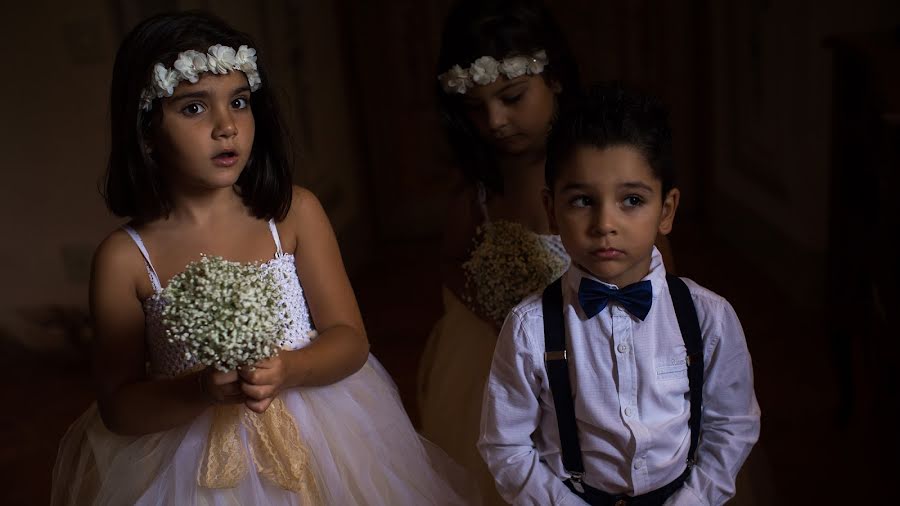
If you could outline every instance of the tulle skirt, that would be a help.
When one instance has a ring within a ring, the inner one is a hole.
[[[187,425],[158,433],[134,437],[115,435],[106,429],[94,404],[71,426],[61,442],[53,476],[51,504],[142,505],[445,505],[481,504],[465,473],[447,455],[416,433],[405,412],[392,379],[371,355],[363,369],[336,384],[320,387],[291,389],[281,393],[273,405],[292,416],[286,425],[274,417],[268,428],[241,405],[226,407],[241,413],[228,419],[216,406]],[[218,444],[232,434],[231,446]],[[267,457],[266,447],[277,449]]]
[[[507,505],[497,492],[494,479],[476,447],[480,431],[481,410],[484,388],[489,374],[497,337],[495,329],[468,309],[449,289],[443,288],[445,312],[441,320],[436,324],[429,337],[419,370],[419,386],[418,397],[423,435],[448,453],[453,460],[463,466],[475,478],[485,505]]]

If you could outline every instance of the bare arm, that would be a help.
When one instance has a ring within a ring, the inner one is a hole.
[[[146,276],[143,260],[135,246],[124,232],[116,231],[99,246],[93,261],[90,289],[90,305],[95,333],[94,352],[94,374],[97,384],[99,410],[104,423],[111,431],[122,434],[147,434],[172,428],[187,423],[216,401],[239,393],[235,372],[228,375],[207,370],[172,379],[149,379],[146,375],[145,360],[144,315],[137,288],[142,276]]]
[[[330,223],[317,198],[308,190],[296,188],[291,213],[295,213],[297,238],[296,259],[297,270],[310,308],[311,315],[319,334],[315,341],[301,350],[286,354],[293,358],[290,386],[305,385],[326,385],[342,379],[362,368],[368,358],[369,344],[356,299],[345,270],[336,238]]]
[[[314,386],[331,384],[347,377],[360,369],[368,359],[369,345],[356,299],[343,265],[337,241],[329,221],[317,198],[308,190],[295,188],[291,211],[281,225],[296,235],[295,261],[297,270],[318,335],[314,341],[302,349],[291,351],[282,351],[277,357],[258,363],[254,370],[241,370],[242,390],[250,399],[246,404],[256,412],[263,412],[275,396],[283,389],[299,386]]]

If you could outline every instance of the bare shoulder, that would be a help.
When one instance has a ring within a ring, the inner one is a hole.
[[[290,208],[287,215],[279,225],[291,231],[292,233],[300,231],[311,222],[316,222],[321,220],[325,215],[324,210],[319,200],[313,192],[306,188],[300,186],[294,185],[292,193],[292,199]]]
[[[94,284],[106,285],[113,283],[118,285],[127,284],[142,292],[152,288],[148,280],[144,280],[146,271],[145,263],[139,249],[133,239],[121,228],[113,231],[100,243],[95,251],[92,263],[92,277]]]
[[[288,213],[284,220],[278,224],[279,232],[281,234],[283,246],[286,251],[297,253],[301,245],[307,244],[324,236],[333,235],[328,217],[319,200],[314,193],[303,187],[294,185],[292,193],[292,202]]]
[[[131,268],[143,266],[143,259],[135,242],[124,229],[119,228],[108,234],[95,250],[93,261],[95,269],[99,267],[104,269],[109,268],[121,271]]]
[[[306,188],[294,184],[292,195],[292,201],[288,217],[301,220],[309,217],[309,213],[319,214],[323,213],[322,205],[314,193]]]

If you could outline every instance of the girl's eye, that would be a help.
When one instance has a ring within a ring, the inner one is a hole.
[[[520,100],[524,94],[525,93],[519,93],[519,94],[502,98],[503,103],[507,105],[511,105],[516,103],[520,101]]]
[[[243,109],[249,106],[249,100],[245,97],[238,97],[231,102],[231,106],[236,109]]]
[[[630,195],[624,199],[624,203],[626,207],[637,207],[643,204],[644,200],[640,197],[636,195]]]
[[[592,204],[592,200],[587,196],[576,196],[570,200],[570,205],[573,207],[581,208],[590,206]]]
[[[186,106],[182,109],[182,113],[186,115],[191,116],[197,115],[205,111],[205,107],[199,103],[191,103]]]

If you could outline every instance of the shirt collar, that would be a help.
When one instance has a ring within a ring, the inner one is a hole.
[[[651,282],[654,301],[662,291],[662,286],[666,284],[665,276],[666,272],[659,250],[654,246],[651,254],[650,269],[648,274],[644,276],[641,280],[650,280]],[[623,288],[616,285],[604,282],[595,277],[577,265],[573,261],[565,275],[564,283],[572,293],[577,294],[580,284],[582,278],[587,278],[601,283],[612,288]]]

